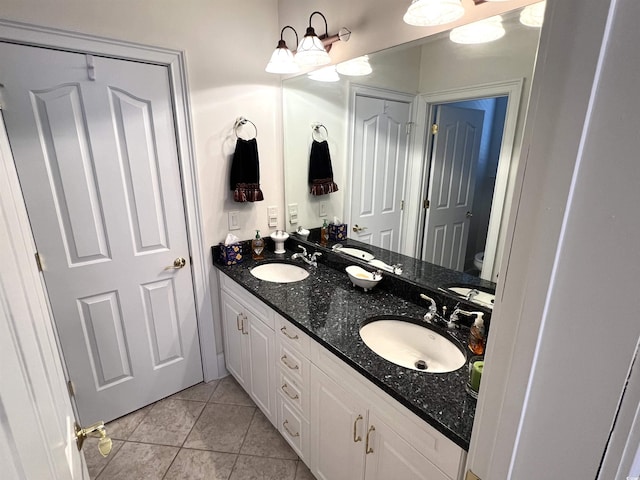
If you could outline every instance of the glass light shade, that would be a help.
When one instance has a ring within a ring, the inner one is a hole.
[[[413,0],[403,18],[405,23],[416,26],[431,26],[444,24],[452,22],[458,19],[464,15],[464,8],[460,0]]]
[[[308,29],[306,34],[300,42],[295,57],[295,61],[302,66],[320,66],[329,64],[331,60],[322,42],[315,34],[312,29]]]
[[[502,24],[502,18],[498,16],[488,18],[466,25],[452,29],[450,33],[450,40],[456,43],[465,44],[473,44],[486,43],[497,40],[505,35],[505,30]]]
[[[328,66],[315,71],[309,73],[308,76],[312,80],[324,82],[336,82],[340,80],[340,76],[339,76],[335,66]]]
[[[368,75],[372,72],[372,68],[370,64],[368,54],[351,60],[340,63],[336,66],[336,69],[339,74],[350,76],[363,76]]]
[[[295,61],[293,53],[289,50],[284,42],[280,43],[273,53],[270,60],[265,69],[266,72],[280,74],[289,74],[296,73],[301,69]]]
[[[526,26],[533,27],[541,27],[543,23],[545,7],[546,7],[546,1],[542,1],[542,2],[530,5],[529,5],[522,10],[520,14],[520,22]]]

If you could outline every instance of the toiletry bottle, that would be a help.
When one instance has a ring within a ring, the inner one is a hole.
[[[260,237],[260,233],[257,229],[255,238],[252,241],[252,258],[255,260],[260,260],[264,259],[264,239]]]
[[[329,238],[329,232],[328,225],[326,219],[325,219],[321,228],[320,233],[320,245],[325,246],[329,245],[328,244]]]
[[[474,312],[476,315],[476,319],[471,327],[468,344],[469,349],[476,355],[483,355],[486,341],[485,330],[482,312]]]

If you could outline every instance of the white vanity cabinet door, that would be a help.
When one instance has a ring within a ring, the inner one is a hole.
[[[311,416],[310,420],[311,436],[311,471],[318,480],[357,480],[363,478],[364,470],[364,439],[366,435],[366,408],[359,403],[357,399],[316,367],[312,365],[311,372]]]
[[[275,361],[275,334],[273,330],[250,310],[236,294],[232,295],[223,290],[221,294],[223,328],[225,353],[225,360],[227,369],[247,392],[269,420],[275,425],[277,420]]]
[[[366,455],[365,474],[365,480],[452,480],[430,462],[424,455],[419,452],[393,429],[383,422],[373,411],[369,411],[369,420],[365,442]]]

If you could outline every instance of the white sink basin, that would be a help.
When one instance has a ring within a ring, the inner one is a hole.
[[[475,291],[470,301],[473,303],[487,307],[492,309],[494,304],[495,298],[494,294],[489,293],[475,289]],[[463,297],[467,298],[474,289],[467,287],[449,287],[448,289]]]
[[[251,269],[250,271],[253,276],[264,281],[278,283],[290,283],[303,280],[309,276],[309,272],[304,268],[288,263],[275,263],[267,263],[259,265]]]
[[[444,373],[453,371],[462,367],[466,361],[466,357],[462,349],[453,342],[428,327],[391,316],[380,316],[372,319],[360,328],[360,335],[366,345],[377,354],[389,361],[406,368],[433,373]]]

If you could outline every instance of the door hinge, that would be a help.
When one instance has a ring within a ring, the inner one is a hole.
[[[406,135],[410,135],[412,131],[412,127],[415,122],[407,122],[406,125]]]
[[[423,202],[423,207],[424,209],[428,209],[430,206],[430,201],[427,199],[426,198]]]
[[[434,135],[438,133],[439,128],[438,124],[434,123],[431,128],[431,133]]]
[[[404,202],[405,204],[404,200],[401,200],[401,204],[400,209],[402,212],[404,209]]]
[[[70,379],[67,383],[68,390],[69,394],[71,397],[75,397],[75,388],[73,383]]]
[[[38,271],[43,272],[43,268],[41,258],[38,252],[37,252],[33,255],[35,255],[35,259],[38,270]]]

